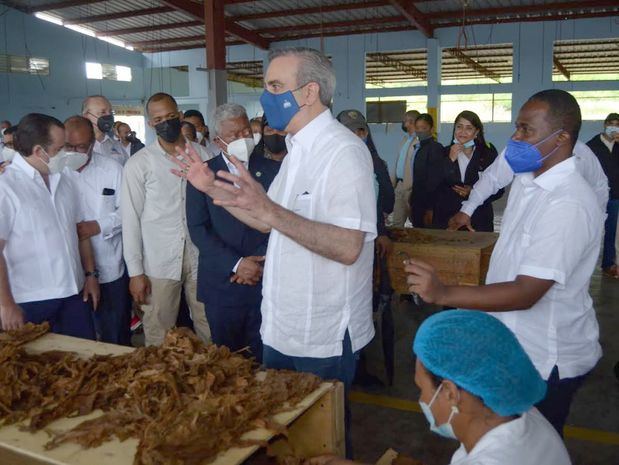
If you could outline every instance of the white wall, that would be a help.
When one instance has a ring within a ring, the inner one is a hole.
[[[11,73],[0,73],[0,119],[7,119],[16,124],[22,116],[33,111],[53,115],[61,120],[80,111],[82,100],[89,94],[104,94],[115,104],[131,105],[142,104],[144,93],[143,79],[144,63],[144,55],[81,34],[9,8],[0,19],[0,53],[47,58],[50,62],[50,76],[40,76]],[[132,67],[133,82],[122,82],[85,79],[85,61],[91,61]]]
[[[434,39],[427,39],[420,32],[414,31],[307,39],[273,44],[273,48],[288,45],[303,45],[324,50],[332,59],[338,82],[334,99],[334,113],[350,108],[365,110],[365,97],[395,95],[428,95],[429,106],[440,106],[440,95],[451,93],[479,93],[500,92],[513,93],[512,118],[527,98],[536,92],[548,88],[571,90],[619,89],[619,82],[552,82],[552,45],[555,40],[614,38],[619,36],[619,26],[615,17],[549,22],[533,22],[475,26],[467,29],[470,45],[512,43],[514,48],[514,60],[513,83],[469,86],[440,86],[440,48],[456,46],[460,28],[436,29]],[[428,48],[428,87],[414,87],[402,89],[365,89],[365,56],[366,52],[406,50],[417,48]],[[205,112],[208,87],[206,74],[191,70],[197,66],[205,66],[205,50],[186,51],[147,55],[147,66],[160,66],[190,64],[190,100],[195,101]],[[393,164],[402,135],[399,124],[370,125],[380,154],[389,164]],[[512,123],[488,123],[485,127],[487,138],[501,150],[514,129]],[[227,61],[265,60],[267,52],[244,45],[228,47]],[[245,105],[252,116],[259,104],[260,90],[249,90],[245,88],[242,92],[229,90],[229,100]],[[587,140],[600,130],[600,122],[584,121],[580,139]],[[451,124],[439,124],[439,142],[447,143],[451,135]]]

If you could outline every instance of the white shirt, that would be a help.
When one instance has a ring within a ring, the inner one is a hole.
[[[365,241],[358,260],[349,266],[330,260],[310,251],[276,230],[272,230],[269,240],[264,270],[261,335],[264,343],[288,356],[324,358],[341,355],[345,332],[349,331],[353,351],[358,351],[372,339],[374,332],[372,321],[372,283],[373,241],[376,236],[376,204],[373,185],[373,166],[368,149],[361,140],[334,119],[330,111],[326,110],[294,135],[287,137],[288,154],[269,190],[269,197],[280,205],[310,220],[365,232]]]
[[[600,136],[599,136],[601,140],[606,146],[611,153],[612,153],[615,142],[613,138],[609,141],[605,136],[604,138],[604,134],[600,134]]]
[[[122,142],[119,141],[119,144],[127,158],[128,159],[131,155],[131,143],[129,143],[125,146]],[[125,161],[126,163],[126,160]]]
[[[485,170],[479,174],[479,180],[475,184],[467,200],[463,202],[460,211],[470,216],[486,199],[511,183],[514,178],[514,173],[505,159],[504,149],[493,163]],[[576,168],[592,188],[598,200],[598,205],[605,211],[609,196],[609,190],[608,181],[598,159],[588,146],[580,141],[576,141],[573,154],[576,161]]]
[[[11,290],[16,304],[30,302],[69,297],[77,294],[83,288],[85,276],[80,259],[76,224],[82,220],[82,213],[77,188],[69,178],[63,174],[54,174],[49,176],[50,192],[47,188],[42,177],[21,155],[17,154],[2,176],[0,182],[0,239],[6,241],[4,256],[7,264]]]
[[[556,165],[535,179],[532,173],[519,174],[514,180],[503,219],[501,232],[491,257],[485,284],[514,281],[519,274],[555,282],[542,298],[527,310],[491,313],[512,330],[543,378],[548,379],[552,369],[557,364],[561,378],[569,378],[585,374],[591,370],[601,356],[598,324],[589,291],[590,280],[599,254],[605,213],[600,207],[592,190],[576,169],[576,160],[572,157]]]
[[[468,454],[463,444],[454,454],[449,465],[568,465],[572,464],[563,442],[552,426],[534,407],[533,408],[514,420],[500,425],[487,432],[477,443]]]
[[[111,158],[119,163],[124,166],[124,165],[129,158],[129,154],[125,150],[119,140],[111,138],[106,134],[102,141],[95,140],[95,143],[93,148],[93,152],[102,155],[107,156]]]
[[[177,166],[168,159],[162,146],[157,141],[151,145],[140,150],[127,161],[123,173],[121,200],[122,229],[124,256],[128,271],[130,277],[145,274],[150,277],[161,279],[181,280],[185,241],[190,241],[186,223],[185,202],[186,182],[169,171]],[[195,150],[205,162],[209,156],[202,146],[192,143]],[[197,273],[198,250],[192,245],[193,274]]]
[[[96,266],[100,274],[99,282],[103,284],[114,281],[122,277],[125,269],[122,252],[122,232],[120,210],[120,201],[122,182],[122,168],[118,163],[107,157],[93,153],[89,162],[81,172],[67,169],[65,173],[72,177],[81,194],[85,221],[97,221],[101,230],[101,234],[91,237],[91,241],[94,251],[96,262]],[[104,189],[113,190],[113,195],[103,195]]]
[[[471,157],[468,157],[465,153],[461,152],[459,152],[457,158],[457,160],[459,167],[461,178],[461,182],[464,183],[467,169],[473,154],[474,153],[471,153]]]

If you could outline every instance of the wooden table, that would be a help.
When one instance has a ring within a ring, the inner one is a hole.
[[[288,425],[288,443],[298,455],[307,457],[328,453],[344,456],[344,392],[342,384],[325,382],[293,409],[274,416],[276,423]],[[139,440],[131,439],[121,442],[116,438],[96,448],[83,449],[77,444],[65,443],[55,449],[45,451],[44,446],[51,438],[45,431],[31,433],[19,430],[19,425],[0,426],[0,465],[132,465]],[[108,354],[119,355],[131,352],[132,348],[96,342],[54,334],[47,334],[42,337],[25,345],[26,350],[32,353],[39,353],[51,350],[57,350],[74,352],[83,357]],[[252,446],[241,448],[232,448],[220,454],[211,464],[216,465],[238,465],[251,456],[260,447]],[[274,437],[276,433],[265,429],[257,429],[244,435],[243,439],[252,439],[271,442],[273,451],[283,450],[283,440]],[[69,429],[83,421],[101,415],[102,411],[95,411],[89,415],[55,421],[46,429],[62,431]]]

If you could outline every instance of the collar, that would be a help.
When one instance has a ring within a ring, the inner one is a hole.
[[[287,134],[286,141],[292,146],[299,145],[308,151],[310,150],[315,140],[323,133],[323,129],[336,120],[335,119],[328,108],[311,121],[293,136]]]
[[[536,184],[543,189],[548,191],[552,191],[561,184],[565,180],[566,176],[576,171],[576,167],[574,159],[574,155],[571,157],[561,162],[539,176],[531,180],[532,183]]]
[[[16,153],[14,158],[10,166],[17,168],[27,174],[30,179],[34,179],[39,172],[32,166],[22,157],[20,153]]]

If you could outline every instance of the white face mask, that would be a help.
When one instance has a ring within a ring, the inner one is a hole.
[[[255,147],[255,143],[253,138],[241,138],[235,140],[229,144],[226,144],[220,137],[220,139],[227,147],[226,154],[234,156],[242,162],[247,164],[250,156]]]
[[[13,149],[9,147],[4,146],[2,150],[2,155],[3,161],[10,162],[14,159],[15,156],[18,152]]]
[[[89,158],[88,154],[84,153],[76,152],[64,152],[65,167],[70,168],[68,169],[77,171],[81,168],[88,162]]]
[[[260,141],[262,137],[262,134],[258,133],[253,133],[253,137],[254,143],[256,146]]]
[[[62,148],[54,157],[50,157],[44,149],[43,151],[48,158],[47,162],[41,158],[42,162],[46,164],[49,174],[54,174],[59,173],[65,168],[66,164],[66,159],[67,153]]]
[[[201,132],[197,131],[196,134],[196,143],[200,144],[204,138],[204,136]]]

